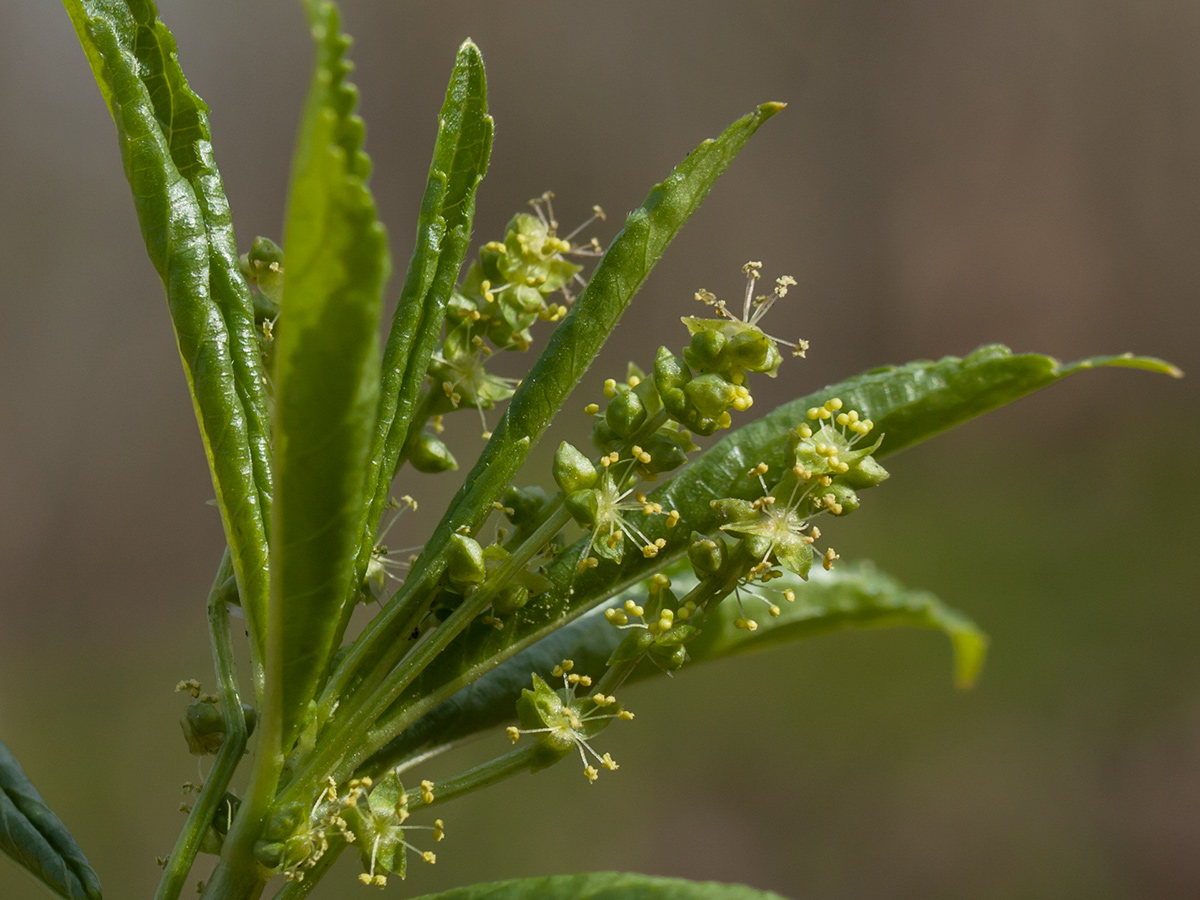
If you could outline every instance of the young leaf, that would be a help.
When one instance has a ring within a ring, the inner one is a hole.
[[[406,439],[415,403],[442,328],[447,303],[468,248],[473,218],[475,192],[488,167],[493,135],[493,120],[487,112],[487,85],[482,57],[476,45],[468,39],[459,49],[439,119],[439,128],[417,228],[417,240],[384,351],[381,391],[367,477],[367,491],[372,504],[366,509],[358,567],[361,577],[373,546],[375,527],[394,476],[397,460]]]
[[[365,183],[371,164],[361,149],[363,124],[354,113],[358,92],[345,79],[351,65],[343,57],[349,42],[340,32],[337,9],[321,3],[313,29],[317,61],[295,153],[286,231],[287,261],[276,351],[276,509],[273,526],[268,686],[276,678],[281,694],[285,749],[321,679],[332,645],[341,607],[353,575],[371,426],[378,395],[378,351],[376,342],[382,292],[389,270],[385,232]]]
[[[1002,346],[987,346],[964,358],[951,357],[874,370],[787,403],[768,415],[727,435],[648,497],[681,514],[680,527],[667,529],[653,516],[635,521],[651,540],[661,537],[668,542],[654,560],[628,553],[619,573],[592,571],[577,576],[575,566],[582,544],[563,550],[545,573],[558,587],[539,596],[511,616],[502,632],[478,621],[457,638],[388,713],[387,721],[401,721],[428,711],[463,686],[596,605],[679,559],[687,548],[689,531],[713,532],[722,524],[710,501],[724,496],[751,500],[762,494],[757,480],[747,476],[747,469],[763,461],[775,469],[783,464],[788,432],[805,420],[806,409],[835,396],[869,416],[884,439],[876,457],[899,450],[1077,372],[1102,366],[1124,366],[1177,375],[1179,370],[1158,360],[1131,356],[1099,357],[1068,365],[1039,354],[1014,355]]]
[[[101,900],[101,888],[99,880],[84,854],[59,818],[50,809],[7,747],[0,741],[0,849],[25,868],[57,894],[68,900]]]
[[[739,885],[728,885],[709,882],[696,882],[623,873],[589,873],[524,879],[473,885],[434,895],[426,895],[418,900],[784,900],[779,895]]]
[[[117,128],[124,163],[147,249],[164,285],[184,367],[193,398],[257,658],[261,660],[264,646],[267,586],[267,516],[271,493],[270,448],[263,375],[248,288],[239,271],[228,205],[213,158],[206,106],[188,85],[177,62],[174,40],[149,0],[63,0]]]
[[[985,657],[987,640],[966,616],[948,607],[928,592],[907,589],[894,579],[869,565],[839,566],[829,573],[818,568],[806,583],[790,575],[771,583],[772,588],[790,588],[796,593],[794,602],[782,603],[779,617],[761,617],[757,631],[736,628],[735,621],[741,614],[734,602],[722,603],[704,625],[699,636],[687,645],[691,665],[778,645],[837,630],[898,627],[928,628],[943,631],[951,640],[955,658],[955,682],[960,688],[972,685]],[[616,647],[629,632],[616,629],[605,618],[600,606],[536,643],[462,689],[411,726],[368,763],[364,770],[372,773],[440,749],[512,719],[515,703],[528,684],[530,672],[548,672],[564,658],[574,660],[575,670],[598,678]],[[645,662],[630,676],[634,681],[663,674],[663,669]],[[695,583],[690,575],[672,578],[679,597]],[[645,583],[635,587],[627,596],[645,596]]]

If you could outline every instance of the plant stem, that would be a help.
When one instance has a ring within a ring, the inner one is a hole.
[[[442,623],[400,659],[406,649],[402,646],[388,650],[374,669],[379,688],[360,692],[345,718],[334,720],[332,733],[322,734],[314,754],[288,787],[285,797],[289,800],[304,799],[324,776],[332,771],[339,782],[348,776],[364,760],[391,739],[368,729],[415,679],[458,634],[487,607],[498,593],[570,520],[570,514],[560,505],[501,566]]]
[[[155,895],[155,900],[177,900],[206,833],[245,750],[247,738],[245,719],[238,691],[236,665],[231,639],[225,585],[232,572],[230,554],[226,548],[208,599],[208,621],[222,714],[226,727],[224,740],[216,755],[212,769],[204,782],[169,858]]]

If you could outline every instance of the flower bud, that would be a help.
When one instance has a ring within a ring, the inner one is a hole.
[[[454,457],[444,442],[436,436],[428,432],[422,432],[416,439],[409,454],[409,461],[417,471],[425,473],[438,473],[457,469],[458,465]]]
[[[647,420],[647,411],[641,397],[632,389],[623,386],[618,388],[616,393],[610,401],[606,410],[605,419],[610,428],[621,438],[627,438],[634,434]]]
[[[562,441],[556,451],[553,463],[552,472],[555,482],[564,493],[569,494],[596,486],[599,476],[591,461],[581,452],[568,442]]]
[[[492,603],[493,612],[497,615],[506,615],[517,611],[525,606],[530,596],[530,590],[522,584],[510,583],[500,590]]]
[[[540,520],[542,512],[550,498],[544,489],[537,485],[533,485],[522,488],[509,487],[502,498],[502,503],[506,510],[512,510],[511,514],[506,513],[509,519],[516,527],[532,527]]]
[[[463,588],[483,582],[486,576],[486,567],[483,547],[471,537],[455,533],[451,535],[447,556],[447,565],[446,572],[452,586],[456,588]]]
[[[726,546],[723,540],[706,537],[696,532],[692,533],[692,541],[688,551],[689,560],[696,575],[702,579],[710,577],[718,573],[724,565],[726,558]]]

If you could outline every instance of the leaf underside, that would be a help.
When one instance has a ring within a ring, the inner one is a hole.
[[[99,880],[84,854],[62,822],[47,805],[8,748],[0,741],[0,849],[61,897],[71,900],[101,900],[101,888]]]

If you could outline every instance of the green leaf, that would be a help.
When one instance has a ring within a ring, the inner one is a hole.
[[[589,873],[524,879],[478,884],[434,895],[426,895],[418,900],[784,900],[779,895],[739,885],[728,885],[709,882],[694,882],[633,874],[611,873]]]
[[[733,601],[722,603],[704,625],[698,637],[687,644],[691,665],[766,648],[837,630],[900,627],[938,629],[950,638],[955,658],[954,683],[964,689],[974,682],[986,655],[987,639],[966,616],[946,606],[929,592],[905,589],[899,582],[867,564],[815,571],[807,582],[789,574],[771,583],[771,589],[791,588],[795,593],[794,603],[778,602],[782,609],[779,617],[756,616],[759,626],[754,632],[734,627],[741,612]],[[394,765],[438,750],[485,730],[513,721],[515,706],[532,673],[547,673],[563,659],[573,659],[576,671],[599,678],[613,652],[629,632],[616,629],[604,618],[602,605],[547,636],[462,689],[407,729],[366,765],[364,771],[382,771]],[[646,661],[631,675],[634,681],[663,674],[663,670]],[[696,583],[689,573],[672,578],[679,597]],[[636,599],[647,594],[644,582],[625,594]]]
[[[81,850],[62,822],[47,805],[8,748],[0,741],[0,849],[58,894],[68,900],[100,900],[102,895],[99,879]]]
[[[560,410],[669,243],[695,211],[720,176],[761,125],[783,108],[783,104],[767,103],[730,125],[718,138],[704,141],[662,182],[653,188],[642,205],[628,216],[625,225],[605,253],[587,285],[516,392],[491,439],[434,532],[389,611],[400,608],[401,602],[429,587],[444,569],[450,536],[463,527],[473,531],[487,517],[554,416]]]
[[[692,530],[711,534],[722,524],[710,502],[715,498],[756,499],[762,492],[757,480],[746,476],[749,468],[765,460],[773,469],[783,465],[788,432],[805,419],[805,410],[835,396],[868,415],[884,438],[876,456],[895,452],[1077,372],[1102,366],[1129,366],[1177,376],[1175,367],[1154,359],[1130,356],[1098,357],[1065,366],[1042,354],[1013,355],[1006,347],[987,346],[964,358],[953,357],[873,370],[787,403],[768,415],[727,435],[650,495],[650,499],[680,512],[682,519],[678,528],[666,529],[661,517],[633,518],[651,540],[661,537],[668,543],[654,560],[627,553],[620,571],[596,569],[579,576],[574,572],[581,544],[563,550],[545,572],[559,587],[540,595],[506,619],[503,631],[476,621],[449,646],[392,709],[407,707],[406,716],[425,714],[463,687],[598,604],[684,556]]]
[[[367,489],[371,503],[365,514],[362,541],[359,550],[359,572],[364,573],[373,545],[375,529],[388,494],[398,459],[407,437],[415,405],[442,328],[446,307],[469,245],[477,187],[487,171],[493,138],[493,119],[488,115],[486,75],[480,50],[468,38],[459,49],[439,119],[439,128],[417,227],[417,240],[384,351],[381,392],[367,475]]]
[[[389,271],[386,235],[365,182],[371,166],[361,147],[364,125],[354,113],[358,91],[345,80],[351,64],[343,57],[350,40],[340,33],[337,9],[321,3],[313,30],[317,61],[295,153],[286,230],[287,259],[276,349],[276,501],[271,562],[272,580],[268,684],[276,677],[281,687],[285,750],[316,690],[332,649],[341,606],[353,577],[372,420],[378,397],[378,330],[382,293]]]
[[[190,88],[177,61],[175,41],[149,0],[63,0],[117,128],[124,163],[148,252],[163,281],[186,375],[193,397],[257,657],[261,659],[264,642],[267,588],[267,516],[271,498],[270,437],[262,369],[249,290],[239,270],[229,208],[214,161],[206,105]]]

